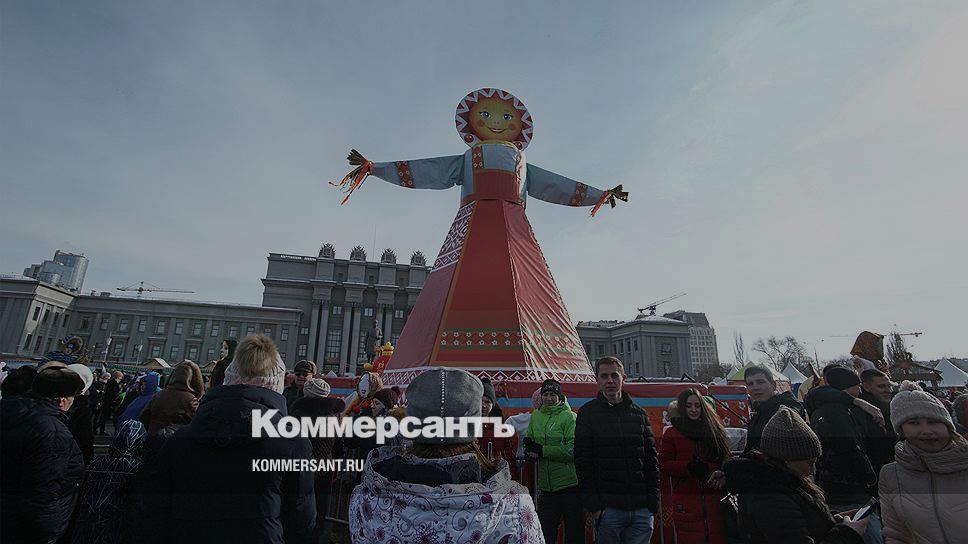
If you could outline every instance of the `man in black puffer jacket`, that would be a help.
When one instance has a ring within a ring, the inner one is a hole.
[[[830,508],[836,512],[849,510],[863,505],[871,496],[876,477],[866,451],[866,432],[869,416],[857,408],[838,399],[838,393],[843,392],[856,399],[860,392],[860,379],[852,369],[841,367],[825,369],[824,376],[830,387],[823,391],[819,389],[811,391],[807,402],[811,417],[811,426],[819,438],[824,450],[817,463],[816,483],[825,491]]]
[[[46,365],[36,376],[28,394],[3,399],[0,403],[0,533],[0,542],[25,544],[53,542],[62,536],[67,529],[84,473],[84,466],[81,451],[65,423],[67,411],[84,386],[81,377],[61,363],[54,362]]]
[[[579,410],[576,423],[574,456],[576,470],[585,508],[593,513],[596,527],[596,541],[601,544],[621,543],[626,544],[646,544],[652,536],[653,517],[658,505],[658,463],[655,443],[647,415],[622,389],[625,377],[624,366],[618,358],[604,357],[595,363],[596,378],[601,389],[598,397],[587,403]]]
[[[747,426],[747,439],[745,448],[747,452],[758,447],[763,430],[772,417],[776,414],[781,406],[787,406],[799,414],[805,420],[807,416],[802,404],[788,391],[777,393],[777,385],[772,372],[764,366],[751,366],[744,372],[744,380],[753,408],[754,412]]]
[[[155,526],[148,529],[145,541],[172,543],[178,542],[290,544],[309,543],[312,539],[316,516],[313,471],[257,471],[253,461],[263,459],[300,462],[312,459],[312,447],[309,438],[253,437],[253,410],[278,410],[271,420],[275,423],[289,413],[282,393],[285,368],[273,342],[263,335],[251,335],[240,343],[226,372],[223,384],[204,395],[192,421],[175,432],[163,446],[151,470],[154,476],[150,488],[145,490]]]

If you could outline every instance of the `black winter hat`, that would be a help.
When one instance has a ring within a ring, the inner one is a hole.
[[[69,369],[61,363],[47,363],[37,374],[30,389],[36,396],[47,398],[72,397],[78,395],[84,390],[84,382],[80,375]]]
[[[483,378],[481,379],[484,389],[483,397],[484,396],[488,397],[492,403],[496,403],[496,394],[495,389],[493,385],[488,378]]]
[[[860,379],[854,371],[845,367],[835,367],[828,369],[825,373],[825,378],[828,384],[837,389],[842,391],[861,383]]]
[[[551,379],[547,379],[542,383],[541,390],[541,394],[544,394],[546,392],[553,392],[561,396],[562,392],[561,384],[557,380]]]

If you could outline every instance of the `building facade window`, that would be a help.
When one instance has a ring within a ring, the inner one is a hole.
[[[197,360],[198,355],[199,351],[199,347],[196,345],[190,345],[187,350],[187,358],[194,361]]]
[[[207,351],[207,360],[214,360],[215,356],[215,349],[214,347],[210,347]]]
[[[195,322],[197,323],[193,323],[192,330],[192,336],[202,336],[203,327],[202,323]]]
[[[605,353],[605,348],[604,344],[598,344],[597,347],[597,354],[602,357]]]
[[[335,304],[332,308],[332,314],[335,315],[341,315],[343,310],[342,306],[336,305]]]
[[[63,318],[62,326],[67,328],[70,315],[71,314],[65,313],[63,317]]]
[[[280,341],[283,342],[288,341],[289,333],[289,328],[287,327],[283,327],[281,328],[280,337]]]
[[[163,320],[159,320],[156,324],[156,333],[159,334],[166,334],[168,321],[164,319]]]
[[[254,334],[255,327],[251,325],[246,327],[246,335],[249,336],[253,334]]]
[[[179,355],[180,350],[178,346],[172,346],[170,349],[170,359],[173,361],[177,360]]]
[[[211,334],[212,337],[216,337],[220,334],[220,330],[221,326],[220,323],[213,323],[212,327]]]
[[[127,332],[128,330],[129,324],[129,320],[126,318],[122,318],[119,320],[118,331],[121,332]]]
[[[230,325],[229,328],[229,335],[227,335],[231,338],[237,338],[238,336],[238,326],[234,325]]]
[[[29,351],[32,338],[32,334],[27,333],[26,338],[23,348],[25,351]]]
[[[303,335],[308,335],[309,333],[309,327],[301,327],[300,330],[300,334]]]
[[[50,309],[48,308],[49,309],[45,309],[42,321],[43,323],[47,323],[49,318],[50,313]]]
[[[307,345],[303,344],[302,344],[298,346],[297,352],[297,356],[300,357],[305,357],[307,354]]]
[[[638,343],[637,339],[633,341],[634,350],[637,352],[639,350]]]
[[[109,318],[104,317],[106,318],[102,318],[100,326],[100,329],[104,331],[108,330],[109,326]]]
[[[163,347],[159,344],[153,344],[150,349],[150,356],[153,357],[161,357]]]
[[[112,343],[112,355],[115,357],[121,357],[124,351],[124,342],[120,341],[116,341]]]
[[[138,327],[137,328],[138,332],[145,332],[146,330],[147,324],[147,320],[145,319],[140,319],[138,323]]]
[[[36,307],[34,309],[32,320],[35,321],[38,319],[40,310],[41,310],[40,306]]]
[[[325,352],[325,357],[328,359],[332,358],[339,359],[340,355],[342,329],[330,329],[327,333]]]
[[[372,317],[374,312],[373,313],[373,308],[366,307],[368,308],[364,308],[363,315],[365,317]]]
[[[272,338],[273,336],[273,329],[270,327],[265,327],[264,329],[264,333],[266,337]]]
[[[88,330],[90,326],[90,320],[88,316],[83,316],[81,317],[80,328],[82,330]]]
[[[397,333],[392,336],[392,345],[395,346],[399,343],[400,334],[398,333]]]
[[[34,352],[36,352],[40,351],[43,338],[41,335],[36,338],[36,342],[34,348]]]
[[[367,351],[366,340],[367,332],[361,330],[359,335],[357,360],[359,361],[367,359]]]
[[[55,311],[53,315],[53,319],[52,324],[55,328],[58,324],[59,318],[59,313]]]
[[[184,322],[180,320],[176,320],[175,323],[174,330],[174,334],[177,335],[181,335],[183,334],[184,326]]]
[[[399,319],[403,319],[404,317],[404,310],[399,309],[394,311],[394,318]]]

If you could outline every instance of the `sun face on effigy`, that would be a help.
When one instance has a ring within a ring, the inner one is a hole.
[[[483,141],[513,141],[519,136],[522,129],[522,124],[520,114],[513,106],[505,101],[495,97],[481,99],[471,107],[470,117],[471,125],[476,135]]]

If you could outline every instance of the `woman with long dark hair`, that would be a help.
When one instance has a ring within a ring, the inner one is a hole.
[[[723,468],[726,478],[726,491],[738,495],[738,519],[744,542],[751,544],[861,544],[870,518],[852,521],[833,515],[828,507],[824,493],[811,479],[821,452],[821,444],[816,434],[798,414],[783,405],[764,427],[762,437],[758,447],[724,463]]]
[[[219,355],[219,359],[215,361],[208,387],[209,390],[215,387],[223,384],[226,370],[233,359],[236,348],[238,343],[236,339],[232,338],[224,338],[221,345]]]
[[[677,399],[677,413],[671,417],[672,426],[667,428],[662,435],[658,452],[661,476],[670,478],[672,520],[677,542],[714,544],[726,544],[726,536],[722,508],[720,504],[725,477],[721,469],[722,464],[730,455],[729,442],[723,425],[718,415],[695,388],[681,391]]]

